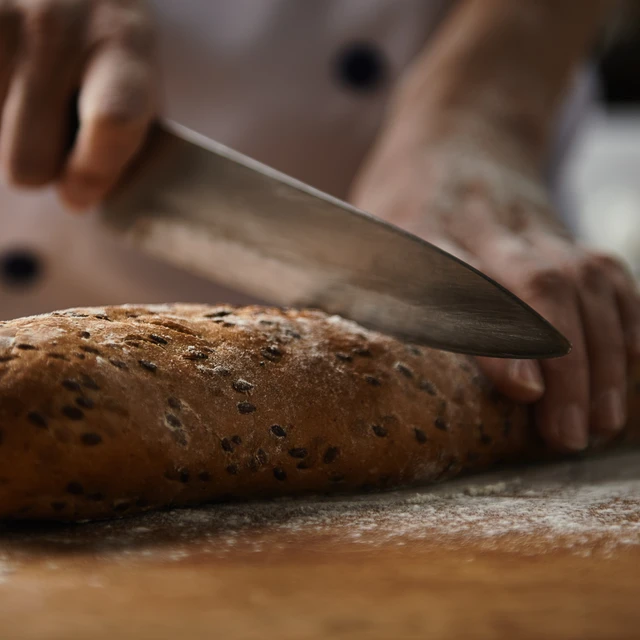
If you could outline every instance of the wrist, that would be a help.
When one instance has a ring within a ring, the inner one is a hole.
[[[422,104],[418,110],[410,104],[396,103],[380,141],[375,158],[379,166],[381,157],[385,160],[383,175],[388,175],[403,166],[407,175],[414,176],[423,184],[426,179],[432,202],[429,219],[436,214],[449,224],[456,220],[466,220],[459,215],[472,200],[486,202],[487,219],[497,220],[507,228],[522,230],[552,223],[554,218],[548,191],[534,153],[524,141],[493,121],[470,109],[441,110],[432,105],[426,110]]]
[[[469,146],[475,145],[483,147],[483,152],[501,156],[529,171],[541,172],[550,143],[553,115],[540,100],[537,104],[524,93],[518,95],[516,91],[508,91],[498,86],[476,86],[459,75],[455,81],[437,76],[456,76],[444,70],[440,74],[429,74],[430,82],[424,83],[425,76],[418,78],[407,77],[398,90],[389,113],[391,121],[409,123],[426,140],[433,144],[454,140]]]

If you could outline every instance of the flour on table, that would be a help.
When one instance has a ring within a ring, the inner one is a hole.
[[[236,553],[267,554],[292,547],[329,551],[339,542],[341,550],[401,549],[407,545],[466,550],[473,549],[530,555],[539,555],[562,550],[581,555],[613,552],[616,548],[640,545],[640,452],[627,452],[594,459],[518,469],[507,469],[434,487],[346,497],[293,499],[220,505],[155,513],[119,521],[34,530],[22,526],[18,531],[0,527],[0,583],[15,561],[19,567],[20,558],[46,547],[48,553],[58,548],[65,558],[72,551],[95,554],[118,561],[186,561],[202,553],[225,558]]]
[[[517,471],[511,469],[420,490],[407,490],[373,495],[326,498],[289,499],[256,503],[215,505],[147,516],[144,526],[156,531],[165,527],[174,527],[181,530],[185,539],[201,534],[208,538],[214,553],[227,554],[240,546],[258,553],[294,543],[304,545],[305,538],[317,540],[318,535],[362,547],[402,546],[416,540],[461,548],[470,543],[488,549],[533,553],[546,553],[561,548],[573,548],[580,554],[596,546],[608,549],[623,545],[640,545],[640,453],[612,455],[598,459],[529,468]],[[270,532],[265,540],[259,533],[266,530]]]

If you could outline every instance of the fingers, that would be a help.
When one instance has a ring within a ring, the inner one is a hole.
[[[625,337],[625,342],[628,354],[631,358],[636,359],[640,358],[640,297],[635,287],[628,284],[621,284],[615,287],[616,301]]]
[[[75,59],[73,49],[82,26],[83,15],[70,12],[71,6],[64,3],[42,4],[22,20],[22,55],[15,68],[4,109],[0,156],[8,181],[19,186],[39,186],[48,183],[57,176],[62,165],[65,149],[67,114],[74,81],[80,70],[80,60]]]
[[[522,239],[507,232],[503,226],[491,223],[478,228],[473,234],[476,249],[483,260],[482,266],[486,266],[488,275],[493,276],[517,294],[517,288],[525,283],[524,272],[530,270],[524,261],[531,250]],[[514,360],[487,358],[477,358],[479,366],[492,381],[498,390],[517,402],[530,403],[540,400],[545,390],[545,384],[540,364],[531,360]],[[513,272],[513,265],[519,264],[524,276],[510,280],[507,274]]]
[[[536,408],[537,423],[541,435],[552,448],[568,451],[581,451],[588,446],[590,378],[588,357],[577,292],[570,276],[561,268],[545,265],[527,273],[521,273],[522,281],[516,288],[516,292],[572,342],[572,352],[566,357],[540,361],[545,383],[545,393]]]
[[[622,270],[612,275],[612,266],[600,257],[584,252],[566,242],[555,239],[535,243],[536,262],[525,251],[519,261],[499,262],[504,258],[499,249],[493,252],[492,271],[506,274],[501,278],[504,284],[538,311],[570,340],[573,346],[571,354],[563,358],[542,361],[537,365],[528,361],[507,361],[480,359],[480,365],[503,393],[520,402],[537,401],[536,418],[540,433],[552,448],[567,451],[582,451],[592,438],[611,438],[622,429],[626,421],[627,352],[626,335],[636,336],[640,309],[634,285]]]
[[[2,112],[2,128],[0,132],[0,164],[9,181],[19,186],[40,186],[60,179],[60,194],[72,206],[83,209],[93,204],[107,192],[140,145],[153,112],[155,65],[155,50],[152,26],[145,3],[140,0],[104,0],[97,2],[82,0],[0,0],[0,108]],[[71,131],[71,116],[77,91],[80,95],[80,130]],[[71,150],[69,140],[77,141]]]
[[[565,451],[580,451],[588,445],[590,409],[589,402],[590,385],[589,362],[582,321],[580,302],[574,276],[569,267],[573,263],[567,256],[569,249],[562,241],[550,241],[545,237],[519,238],[500,228],[492,238],[481,239],[478,246],[483,264],[495,278],[531,306],[568,338],[572,345],[572,352],[566,357],[539,361],[537,370],[531,362],[480,360],[481,366],[501,391],[518,401],[528,402],[537,401],[536,418],[539,432],[550,447]]]
[[[632,359],[640,358],[640,297],[637,281],[622,262],[608,255],[596,255],[594,257],[606,272],[613,286],[622,327],[628,356]]]
[[[489,377],[500,392],[518,402],[527,403],[532,403],[538,400],[544,395],[545,385],[540,365],[538,362],[530,360],[508,360],[489,358],[477,358],[478,364],[485,374]]]
[[[583,326],[589,359],[591,399],[591,434],[613,435],[622,429],[626,421],[626,367],[627,361],[623,329],[613,285],[608,275],[597,260],[588,255],[579,266],[578,287]]]
[[[58,188],[61,196],[68,206],[75,209],[86,209],[103,198],[114,185],[124,168],[141,146],[154,110],[154,74],[150,60],[140,56],[135,56],[120,47],[110,47],[99,52],[89,64],[81,91],[78,105],[80,128],[73,148],[60,180]]]
[[[587,447],[592,438],[610,438],[622,429],[626,420],[627,353],[630,339],[640,335],[640,308],[636,283],[617,260],[583,250],[565,239],[540,228],[525,235],[526,243],[496,234],[491,242],[479,244],[482,260],[505,285],[540,313],[569,339],[573,346],[571,354],[563,358],[544,360],[539,363],[544,383],[544,396],[540,391],[538,372],[527,362],[481,361],[481,366],[500,390],[516,400],[526,402],[539,400],[536,410],[538,429],[552,448],[568,451],[579,451]]]

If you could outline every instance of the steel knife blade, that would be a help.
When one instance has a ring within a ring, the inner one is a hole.
[[[563,356],[570,350],[570,344],[551,324],[509,291],[464,262],[425,241],[243,155],[171,122],[155,123],[139,157],[100,208],[99,217],[112,231],[125,237],[138,248],[179,267],[278,306],[317,308],[410,342],[455,352],[494,357],[541,358]]]

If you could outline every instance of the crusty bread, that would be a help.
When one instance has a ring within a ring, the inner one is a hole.
[[[439,480],[499,463],[543,456],[543,450],[525,408],[506,401],[490,389],[470,358],[406,345],[338,318],[311,311],[294,312],[254,307],[242,309],[196,305],[78,309],[1,323],[0,328],[0,517],[74,520],[126,514],[157,507],[186,505],[215,500],[319,492],[376,489]],[[625,435],[632,442],[638,429]]]

